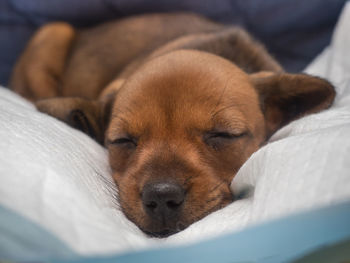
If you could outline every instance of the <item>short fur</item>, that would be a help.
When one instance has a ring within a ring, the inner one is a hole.
[[[322,79],[302,74],[287,74],[281,67],[248,33],[238,27],[221,25],[194,14],[173,13],[137,16],[103,24],[91,29],[77,30],[65,23],[53,23],[40,28],[30,42],[14,68],[11,84],[12,89],[35,103],[39,109],[85,132],[107,147],[114,180],[118,187],[121,207],[127,217],[146,233],[156,236],[166,236],[177,232],[210,213],[232,202],[233,196],[229,188],[231,180],[245,161],[266,142],[271,135],[283,126],[300,117],[326,109],[332,104],[335,94],[334,89],[330,83]],[[171,207],[171,216],[163,214],[152,215],[151,204],[145,204],[145,189],[160,182],[170,182],[182,191],[183,199]]]

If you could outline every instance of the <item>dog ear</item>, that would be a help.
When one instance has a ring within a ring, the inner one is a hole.
[[[26,48],[18,60],[13,71],[10,82],[10,88],[26,98],[33,101],[40,99],[58,96],[61,77],[68,54],[75,36],[75,31],[69,24],[56,22],[46,25],[40,28],[34,35],[28,44]]]
[[[262,108],[266,122],[267,137],[269,137],[280,128],[288,123],[305,115],[318,112],[331,106],[335,96],[335,91],[333,86],[326,80],[304,74],[277,74],[265,72],[250,75],[254,85],[259,94]]]
[[[91,100],[80,98],[65,97],[63,98],[53,98],[40,100],[36,102],[36,106],[39,111],[46,113],[87,134],[101,144],[104,144],[104,134],[108,124],[111,106],[110,103],[102,103],[98,101]]]

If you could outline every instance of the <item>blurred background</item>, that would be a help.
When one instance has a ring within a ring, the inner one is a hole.
[[[282,64],[287,71],[294,72],[302,71],[309,62],[329,44],[333,29],[343,6],[347,0],[151,0],[34,0],[0,0],[0,85],[7,85],[11,71],[16,59],[33,33],[39,26],[52,21],[66,21],[79,28],[92,26],[110,20],[137,14],[160,12],[188,11],[202,14],[218,22],[241,25],[264,44],[272,55]]]

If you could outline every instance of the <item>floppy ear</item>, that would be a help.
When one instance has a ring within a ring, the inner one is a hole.
[[[111,103],[102,103],[98,101],[91,100],[80,98],[64,97],[66,98],[55,98],[39,100],[36,104],[37,109],[42,112],[46,113],[87,134],[101,144],[104,144],[104,134],[109,121]]]
[[[251,78],[254,85],[259,94],[260,99],[266,123],[267,136],[269,137],[280,128],[288,123],[305,115],[318,112],[331,106],[335,96],[335,91],[333,86],[326,80],[304,74],[278,74],[263,72],[260,73],[252,74]]]
[[[18,60],[13,71],[10,82],[10,88],[24,97],[33,101],[40,99],[52,97],[59,95],[59,87],[61,77],[68,54],[75,36],[75,31],[69,24],[57,22],[46,25],[40,28],[34,35],[28,44],[26,48]]]

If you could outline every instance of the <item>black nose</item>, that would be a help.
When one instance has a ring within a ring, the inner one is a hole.
[[[183,188],[179,185],[175,183],[171,182],[158,182],[156,183],[149,183],[144,186],[142,193],[142,197],[143,205],[145,210],[152,218],[160,220],[169,220],[171,221],[176,218],[180,211],[184,200],[185,193]]]

